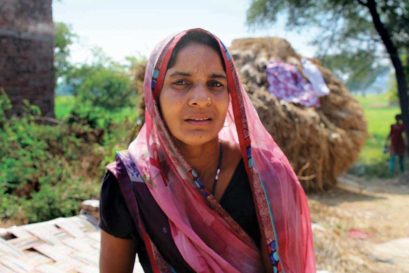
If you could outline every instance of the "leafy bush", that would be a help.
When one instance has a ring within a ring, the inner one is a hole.
[[[5,111],[9,106],[8,98],[2,93],[0,97],[0,140],[1,144],[0,149],[0,214],[2,218],[17,218],[23,221],[42,221],[57,217],[72,215],[78,213],[79,201],[97,195],[99,185],[92,180],[100,170],[99,164],[104,156],[99,144],[94,142],[90,142],[82,137],[86,134],[93,134],[94,129],[89,126],[77,124],[73,126],[63,123],[57,126],[44,125],[38,124],[35,121],[39,114],[38,108],[26,104],[27,109],[22,117],[5,118]],[[90,155],[94,158],[85,170],[83,165],[90,160]],[[88,173],[95,176],[89,178]]]
[[[31,199],[27,200],[23,203],[26,213],[27,218],[29,222],[36,222],[59,217],[74,215],[78,214],[80,202],[91,197],[90,195],[96,195],[96,189],[92,185],[85,183],[80,179],[73,179],[65,181],[59,181],[55,184],[55,178],[49,179],[52,177],[48,176],[40,180],[40,186],[41,190],[33,194]]]
[[[134,135],[133,129],[136,118],[136,111],[131,107],[126,107],[120,110],[111,112],[88,104],[83,104],[73,108],[58,125],[53,126],[35,123],[39,118],[40,113],[37,107],[33,107],[26,103],[26,109],[23,116],[6,118],[5,112],[12,106],[4,92],[0,94],[0,160],[0,218],[5,219],[11,219],[16,223],[37,222],[77,214],[81,200],[98,196],[100,178],[105,173],[105,166],[114,159],[115,152],[125,148]]]

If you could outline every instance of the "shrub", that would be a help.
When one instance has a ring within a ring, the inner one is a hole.
[[[29,222],[37,222],[64,216],[76,215],[78,213],[81,201],[91,197],[89,195],[96,195],[96,189],[80,179],[73,179],[55,182],[55,179],[50,180],[49,175],[40,180],[40,186],[41,190],[33,194],[31,199],[25,200],[23,203],[24,210],[26,213],[27,218]]]
[[[55,126],[37,124],[35,120],[39,114],[38,108],[26,104],[26,111],[20,118],[15,117],[5,118],[5,111],[10,103],[4,93],[0,97],[0,113],[1,121],[0,140],[1,144],[0,149],[0,214],[2,218],[18,218],[24,221],[42,221],[57,217],[68,216],[78,213],[78,207],[81,200],[96,196],[99,187],[95,180],[95,173],[100,172],[100,164],[104,156],[99,144],[83,138],[84,134],[92,135],[94,129],[87,125],[81,124],[70,125],[65,123]],[[94,158],[91,164],[88,163],[90,157]]]
[[[105,173],[105,166],[114,159],[115,152],[125,148],[133,136],[136,117],[136,111],[130,107],[125,107],[120,110],[113,112],[88,104],[82,104],[75,107],[65,119],[60,121],[59,125],[53,126],[35,123],[40,113],[37,107],[32,106],[26,103],[24,114],[19,118],[15,117],[6,118],[5,112],[10,109],[11,105],[9,100],[3,91],[0,95],[0,160],[0,218],[5,219],[11,219],[17,223],[35,222],[48,220],[57,217],[63,217],[77,214],[81,200],[98,196],[100,178]]]

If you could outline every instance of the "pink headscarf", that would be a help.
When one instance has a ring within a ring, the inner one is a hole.
[[[241,228],[224,210],[211,194],[204,192],[195,185],[192,175],[192,169],[179,152],[172,141],[159,111],[157,99],[163,84],[168,62],[175,46],[182,37],[191,31],[205,32],[219,43],[226,69],[230,103],[224,126],[218,135],[221,140],[236,144],[240,148],[248,176],[260,228],[261,236],[275,272],[300,273],[315,273],[315,267],[310,220],[305,194],[287,159],[262,124],[252,104],[240,83],[232,58],[221,41],[212,34],[202,29],[192,29],[180,33],[159,44],[151,55],[147,65],[144,84],[144,92],[146,108],[145,123],[137,137],[129,146],[128,151],[132,160],[136,165],[154,199],[169,219],[172,237],[183,258],[195,272],[264,272],[261,255],[255,244]]]

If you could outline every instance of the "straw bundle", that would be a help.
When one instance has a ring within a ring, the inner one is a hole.
[[[330,91],[330,95],[320,98],[320,108],[308,108],[278,100],[267,90],[268,86],[265,69],[269,60],[280,60],[297,66],[302,72],[301,58],[286,40],[278,38],[246,38],[234,40],[231,45],[230,51],[234,60],[242,81],[264,125],[289,159],[301,182],[306,190],[325,190],[331,188],[336,182],[336,177],[348,169],[356,159],[367,137],[367,127],[362,107],[350,94],[344,85],[327,69],[321,66],[317,60],[311,60],[319,69]]]

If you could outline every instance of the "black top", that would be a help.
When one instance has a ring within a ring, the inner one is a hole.
[[[144,245],[138,234],[115,177],[112,173],[107,172],[102,182],[100,201],[100,224],[101,229],[114,236],[126,239],[132,239],[136,242],[139,259],[145,272],[151,272],[149,261]],[[241,160],[236,169],[229,184],[220,201],[220,204],[231,216],[247,233],[254,241],[258,247],[260,243],[260,232],[250,187],[244,165],[243,160]]]

